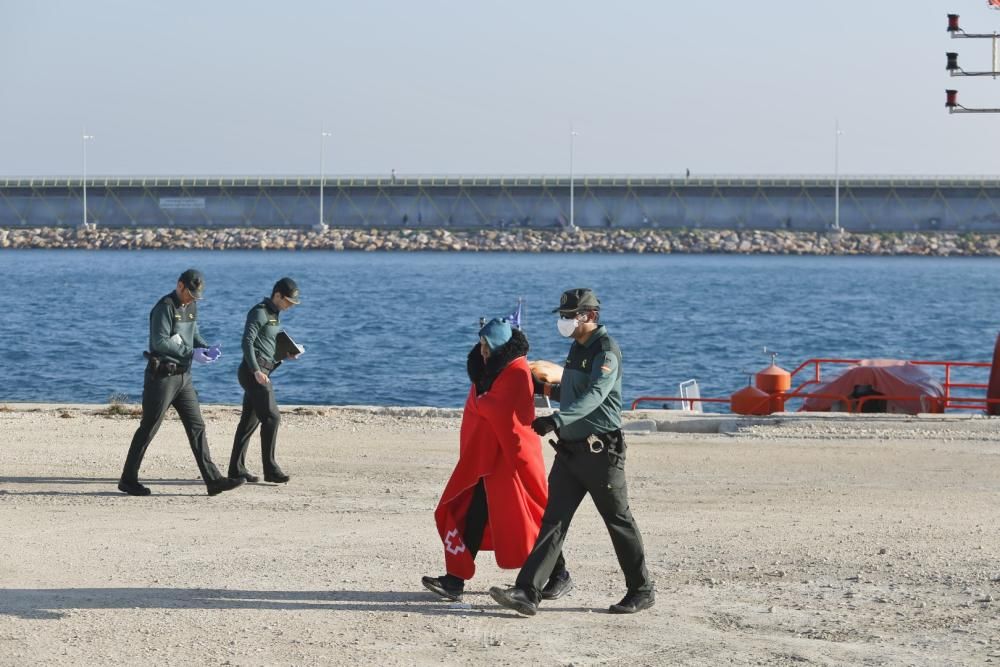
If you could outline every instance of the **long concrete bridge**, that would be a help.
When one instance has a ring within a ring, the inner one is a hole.
[[[710,177],[578,176],[573,180],[574,222],[581,227],[829,230],[835,223],[835,180],[830,177]],[[567,177],[539,176],[427,177],[330,177],[323,180],[324,221],[334,228],[498,228],[521,227],[555,229],[570,224],[570,182]],[[88,221],[106,227],[311,227],[319,222],[320,179],[316,177],[93,177],[86,181]],[[857,232],[924,230],[1000,232],[1000,177],[852,177],[839,178],[839,223],[844,229]],[[77,226],[83,221],[83,184],[80,178],[34,178],[0,178],[0,227]]]

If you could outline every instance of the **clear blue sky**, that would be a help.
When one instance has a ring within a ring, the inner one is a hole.
[[[1000,107],[1000,82],[989,78],[948,78],[944,51],[957,50],[966,69],[990,69],[989,40],[950,40],[945,31],[947,12],[961,13],[963,28],[980,33],[1000,28],[1000,13],[987,9],[985,0],[843,1],[763,0],[526,1],[369,0],[352,2],[81,0],[0,0],[0,176],[80,174],[82,127],[97,138],[87,146],[90,174],[319,174],[321,125],[334,134],[326,143],[326,172],[332,174],[567,173],[569,164],[569,125],[577,128],[574,165],[577,173],[718,174],[832,174],[835,118],[841,122],[841,174],[1000,174],[1000,115],[948,115],[943,106],[945,88],[958,88],[965,106]]]

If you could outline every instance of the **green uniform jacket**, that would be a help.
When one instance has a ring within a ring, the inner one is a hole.
[[[190,365],[194,347],[208,347],[208,343],[200,335],[197,323],[197,301],[183,306],[175,290],[161,298],[153,308],[150,315],[149,351],[167,361],[186,366]],[[179,334],[182,340],[180,343],[170,340],[174,334]]]
[[[602,434],[620,429],[622,422],[622,369],[620,348],[601,324],[583,346],[574,341],[565,362],[561,384],[553,386],[552,397],[560,402],[560,411],[553,415],[559,429],[560,437],[567,440],[582,440],[592,434]]]
[[[255,306],[248,312],[242,340],[243,359],[247,366],[254,372],[261,370],[257,358],[259,357],[272,364],[277,361],[274,357],[276,346],[276,338],[280,330],[279,316],[280,311],[268,297]]]

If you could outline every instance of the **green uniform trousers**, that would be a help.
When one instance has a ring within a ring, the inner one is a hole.
[[[517,578],[516,585],[537,603],[541,600],[541,590],[559,560],[571,520],[586,494],[590,494],[608,530],[629,592],[648,592],[654,588],[647,570],[641,535],[630,510],[624,469],[625,445],[620,441],[620,454],[609,455],[607,451],[592,453],[584,446],[564,446],[556,455],[548,480],[548,499],[537,540]]]
[[[260,384],[256,379],[252,370],[243,361],[238,370],[238,380],[244,392],[241,417],[236,432],[227,475],[234,477],[247,474],[245,459],[247,450],[252,436],[259,426],[261,430],[261,440],[262,462],[265,477],[277,474],[281,471],[275,459],[277,433],[281,418],[272,383]],[[271,372],[263,371],[269,376]]]
[[[184,427],[203,480],[207,483],[223,477],[212,461],[207,441],[204,421],[201,413],[197,394],[192,384],[190,370],[171,376],[155,374],[147,367],[144,378],[142,401],[143,412],[140,424],[132,439],[121,479],[125,482],[137,482],[140,468],[145,452],[159,428],[168,409],[172,406],[176,409]]]

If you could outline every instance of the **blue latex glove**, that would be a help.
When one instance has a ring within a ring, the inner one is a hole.
[[[195,348],[193,352],[192,359],[195,362],[202,364],[207,364],[211,363],[215,360],[208,355],[209,349],[207,348]]]
[[[212,361],[216,361],[222,356],[221,345],[213,345],[208,348],[206,354]]]

